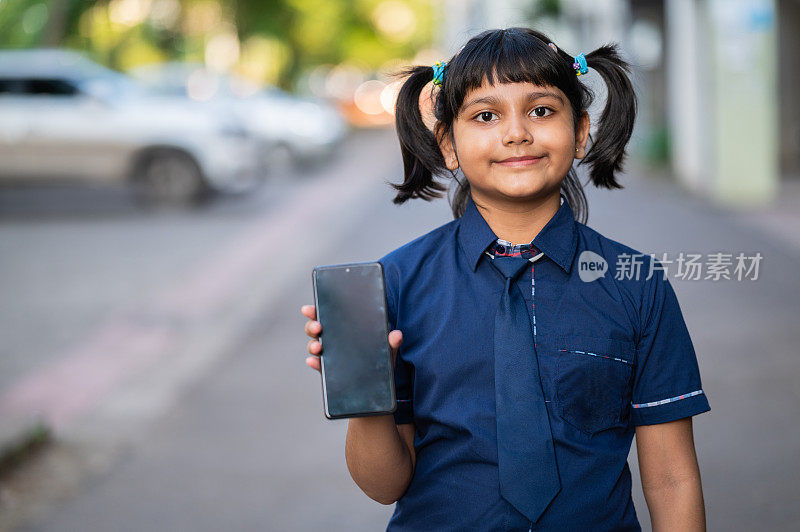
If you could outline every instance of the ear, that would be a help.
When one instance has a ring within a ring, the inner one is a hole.
[[[449,170],[454,171],[459,168],[458,158],[451,140],[450,136],[443,133],[444,129],[441,122],[437,122],[434,127],[434,133],[438,144],[446,165]]]
[[[590,118],[587,111],[582,111],[578,126],[575,142],[576,151],[575,156],[576,159],[584,159],[586,152],[586,146],[590,129]]]

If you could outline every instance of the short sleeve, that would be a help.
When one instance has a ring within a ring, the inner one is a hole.
[[[696,415],[710,410],[708,399],[702,387],[696,354],[676,295],[669,281],[661,270],[656,269],[646,288],[641,313],[644,325],[637,343],[635,375],[632,398],[632,421],[634,425],[658,424]]]
[[[394,377],[397,406],[394,416],[396,424],[407,424],[413,422],[412,371],[403,359],[403,349],[402,344],[397,353],[397,358],[395,362]],[[394,281],[397,277],[383,262],[386,292],[388,325],[390,331],[397,328],[397,292]]]

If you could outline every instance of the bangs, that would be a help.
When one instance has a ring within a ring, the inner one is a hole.
[[[528,82],[541,86],[552,86],[557,87],[567,94],[575,92],[577,81],[571,66],[543,40],[522,28],[511,28],[501,31],[489,31],[475,37],[453,58],[448,68],[448,89],[445,94],[446,104],[453,114],[457,114],[466,95],[472,90],[479,88],[486,81],[493,86],[498,83]]]

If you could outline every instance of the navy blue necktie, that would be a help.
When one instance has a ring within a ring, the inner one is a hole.
[[[498,460],[501,495],[532,522],[536,522],[560,489],[560,485],[549,420],[543,394],[529,316],[525,302],[515,282],[516,278],[532,265],[529,260],[521,257],[496,256],[490,263],[507,279],[495,319],[494,350]]]

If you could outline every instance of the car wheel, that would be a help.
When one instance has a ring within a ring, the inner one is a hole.
[[[163,204],[178,205],[195,204],[205,199],[209,193],[209,189],[196,162],[188,155],[178,151],[168,150],[161,150],[150,153],[140,164],[136,173],[136,182],[140,198],[148,204]]]

